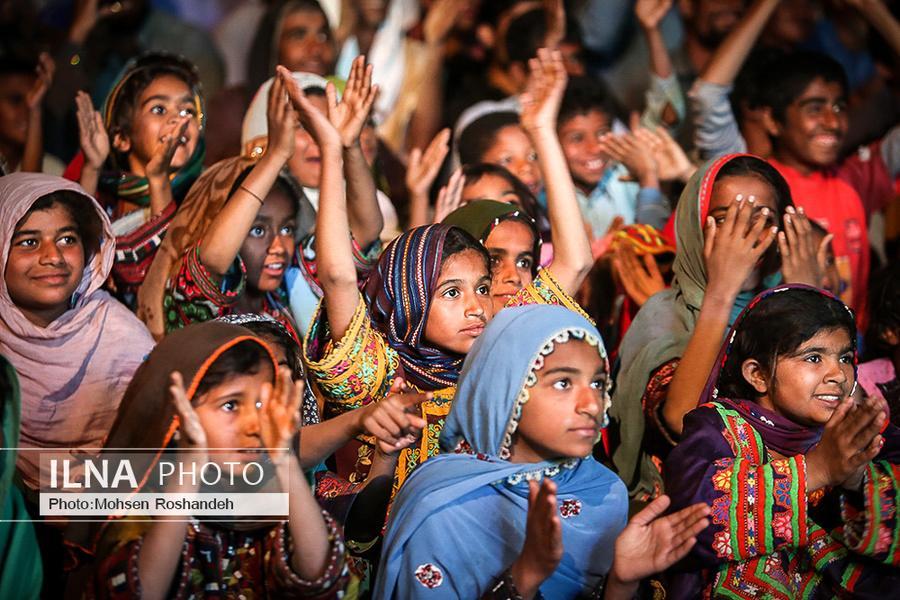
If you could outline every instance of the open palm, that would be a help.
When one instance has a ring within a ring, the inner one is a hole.
[[[342,98],[338,101],[336,92],[328,93],[328,118],[340,135],[342,145],[346,148],[356,143],[365,124],[378,93],[378,85],[372,85],[372,65],[365,65],[365,56],[361,55],[354,59],[351,70]]]

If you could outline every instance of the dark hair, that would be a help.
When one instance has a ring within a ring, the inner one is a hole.
[[[546,19],[543,9],[535,8],[519,15],[509,22],[506,31],[503,47],[504,66],[508,66],[514,63],[526,63],[536,56],[538,49],[545,45],[546,29]]]
[[[36,78],[36,72],[37,62],[34,60],[29,60],[19,56],[9,55],[4,55],[0,54],[0,77],[12,75],[29,75]]]
[[[259,373],[261,367],[265,364],[270,364],[270,357],[264,348],[258,343],[247,340],[239,343],[222,353],[209,367],[197,387],[192,399],[194,401],[212,389],[224,383],[235,376],[255,374]]]
[[[519,115],[511,111],[501,111],[486,114],[474,120],[460,132],[457,141],[457,148],[461,164],[465,165],[484,162],[483,157],[495,142],[498,132],[508,126],[520,126]]]
[[[867,359],[871,359],[888,356],[893,349],[883,340],[883,336],[893,330],[900,335],[900,263],[896,262],[889,264],[875,273],[872,278],[868,297],[870,302],[869,310],[870,318],[865,337]]]
[[[462,169],[466,184],[473,184],[488,176],[496,176],[502,178],[511,186],[513,191],[520,201],[523,211],[536,221],[541,213],[537,200],[530,190],[522,181],[503,166],[490,163],[465,164]]]
[[[285,170],[281,170],[278,174],[275,180],[266,196],[275,191],[281,192],[293,202],[295,214],[300,209],[303,193],[299,185],[289,176]],[[242,171],[235,180],[229,192],[229,197],[233,195],[253,170],[253,166],[249,166]]]
[[[489,254],[483,245],[465,230],[454,226],[449,229],[444,241],[441,259],[442,266],[450,257],[467,250],[475,250],[484,261],[486,271],[489,275],[491,271],[491,263]]]
[[[288,366],[291,370],[294,380],[302,379],[304,375],[302,360],[302,348],[281,323],[273,320],[253,320],[239,324],[250,331],[271,345],[278,345],[284,350]]]
[[[782,57],[777,64],[771,63],[766,75],[765,85],[760,86],[759,104],[770,108],[774,119],[779,122],[784,122],[787,107],[796,100],[815,79],[820,78],[829,83],[838,83],[846,96],[849,87],[847,77],[841,65],[828,55],[814,52],[795,52]]]
[[[33,212],[49,209],[55,205],[64,207],[75,223],[82,242],[86,262],[100,250],[103,233],[103,224],[95,208],[87,197],[77,192],[69,190],[59,190],[40,197],[33,203],[29,209],[16,225],[17,230]]]
[[[853,313],[839,301],[814,289],[795,289],[773,293],[759,302],[739,324],[731,350],[719,376],[717,384],[720,396],[735,399],[755,399],[759,394],[745,379],[742,372],[742,364],[748,359],[756,359],[774,387],[774,374],[777,358],[794,352],[804,343],[822,331],[837,329],[847,331],[855,354],[856,348],[856,326]]]
[[[592,111],[600,111],[610,122],[610,127],[615,118],[622,112],[609,88],[601,80],[591,77],[584,76],[571,78],[567,86],[561,102],[557,123],[559,128],[566,122],[576,116],[587,114]]]
[[[164,76],[173,76],[184,82],[194,94],[200,94],[200,83],[198,71],[192,63],[182,57],[162,52],[150,52],[142,55],[123,77],[123,81],[117,91],[109,117],[108,130],[111,141],[118,134],[126,136],[132,135],[132,125],[138,101],[141,94],[155,80]],[[114,158],[119,166],[127,164],[127,153],[114,152]]]

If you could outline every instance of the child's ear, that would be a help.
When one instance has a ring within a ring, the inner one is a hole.
[[[773,116],[771,107],[764,107],[758,110],[761,122],[769,135],[773,137],[780,137],[782,133],[782,126]]]
[[[113,137],[113,149],[120,153],[126,154],[131,150],[131,145],[130,138],[120,132],[116,132]]]
[[[768,383],[766,374],[759,363],[754,359],[747,359],[742,364],[742,374],[745,380],[760,394],[766,394],[768,391]]]

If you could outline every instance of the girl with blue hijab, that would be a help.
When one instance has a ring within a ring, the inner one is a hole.
[[[656,518],[668,507],[668,498],[660,498],[626,524],[628,503],[626,487],[616,475],[589,456],[607,419],[609,376],[607,356],[598,331],[583,317],[560,306],[537,305],[504,309],[488,325],[466,357],[454,403],[439,440],[442,453],[419,466],[399,490],[388,525],[375,597],[387,599],[412,598],[575,598],[603,591],[606,597],[630,597],[641,578],[664,569],[685,555],[693,545],[696,534],[706,526],[707,506],[697,505],[663,518]]]

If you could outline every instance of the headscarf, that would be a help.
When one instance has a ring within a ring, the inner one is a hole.
[[[753,299],[735,321],[723,344],[703,392],[700,403],[717,401],[726,404],[735,410],[759,432],[766,446],[785,456],[804,454],[820,439],[823,428],[798,424],[791,420],[763,407],[750,399],[727,399],[719,397],[719,388],[723,371],[743,322],[751,312],[777,294],[795,295],[801,293],[811,293],[818,294],[837,304],[841,310],[847,311],[853,320],[853,312],[842,301],[827,291],[801,284],[792,284],[777,287],[762,292]],[[851,334],[851,340],[854,356],[854,374],[857,369],[856,338]]]
[[[202,134],[205,124],[205,113],[199,75],[195,66],[184,59],[164,52],[148,52],[132,60],[124,67],[107,97],[101,110],[107,131],[113,136],[113,117],[117,103],[121,100],[120,93],[130,79],[141,72],[163,66],[169,66],[183,72],[189,81],[201,134],[194,151],[186,164],[170,176],[173,197],[179,202],[186,195],[191,186],[200,174],[205,156],[205,144]],[[127,165],[117,165],[114,150],[111,154],[114,170],[102,172],[99,182],[99,189],[115,198],[143,207],[149,206],[150,200],[149,184],[146,177],[137,175],[129,172]]]
[[[504,221],[514,220],[527,226],[531,232],[534,240],[532,270],[532,275],[536,275],[541,255],[542,238],[534,219],[529,216],[517,205],[491,200],[477,200],[468,203],[457,209],[445,217],[442,224],[455,226],[468,232],[483,245],[494,228]]]
[[[146,475],[155,466],[171,444],[180,422],[167,393],[171,373],[176,371],[182,374],[187,398],[191,402],[202,380],[211,366],[223,353],[240,344],[247,342],[262,346],[271,361],[274,375],[278,367],[267,345],[245,328],[216,321],[209,321],[190,325],[168,334],[157,346],[137,371],[123,398],[119,411],[105,444],[109,449],[159,449],[155,454],[136,454],[130,458],[138,482],[142,490],[148,479]],[[146,532],[146,527],[129,527],[127,523],[117,524],[114,517],[102,523],[91,523],[72,521],[66,531],[66,542],[93,555],[102,534],[104,547],[123,543]]]
[[[613,234],[610,244],[610,251],[615,251],[624,246],[630,246],[638,256],[650,255],[675,254],[676,250],[651,224],[635,224],[627,225]]]
[[[703,224],[706,218],[715,180],[722,167],[743,154],[730,154],[708,162],[695,172],[682,193],[676,209],[675,226],[677,249],[673,265],[674,278],[671,287],[653,296],[641,307],[623,340],[619,350],[620,364],[614,401],[610,414],[619,439],[611,455],[617,471],[626,483],[632,496],[652,495],[663,484],[658,469],[643,448],[645,425],[642,399],[651,374],[665,363],[681,356],[691,337],[704,297],[707,279],[703,250],[704,242]],[[735,301],[729,325],[754,296],[753,292],[742,292]],[[778,283],[778,279],[773,277],[766,280],[767,287]]]
[[[134,372],[153,347],[153,341],[146,329],[124,306],[100,289],[108,277],[114,261],[115,243],[108,218],[99,204],[76,183],[57,177],[34,173],[17,173],[0,178],[0,268],[4,269],[0,287],[0,352],[8,358],[18,372],[23,400],[21,446],[41,448],[81,448],[99,445],[106,436],[126,387]],[[51,193],[65,190],[84,197],[86,210],[93,210],[101,225],[100,251],[86,257],[82,279],[72,299],[71,308],[47,327],[40,327],[30,322],[13,302],[6,284],[5,271],[13,234],[17,224],[37,200]],[[18,464],[25,483],[32,488],[37,488],[39,461],[36,452],[21,452]]]
[[[504,309],[490,322],[467,356],[454,402],[439,440],[443,453],[423,463],[410,476],[397,494],[387,529],[375,598],[481,598],[491,584],[519,555],[524,540],[529,496],[528,481],[550,476],[558,486],[564,555],[557,569],[539,588],[544,598],[570,598],[588,594],[608,571],[612,563],[614,540],[626,525],[627,497],[624,485],[614,474],[590,457],[535,463],[512,463],[504,459],[544,357],[552,353],[558,344],[577,338],[594,346],[606,363],[606,353],[598,331],[580,315],[559,306],[536,305]],[[451,453],[463,439],[471,449],[471,454]],[[414,572],[420,584],[403,585],[400,574],[405,581]],[[452,582],[441,586],[445,576]]]
[[[449,353],[427,343],[423,338],[433,293],[440,274],[445,240],[452,227],[443,223],[414,228],[395,239],[385,250],[366,284],[364,292],[371,322],[385,337],[389,345],[398,352],[405,379],[422,390],[436,390],[456,385],[464,356]]]
[[[17,376],[11,364],[0,355],[0,392],[3,398],[2,415],[2,439],[0,445],[4,448],[0,466],[0,532],[0,598],[22,597],[37,599],[40,594],[43,576],[40,552],[28,511],[21,493],[14,483],[21,413],[21,399]]]

